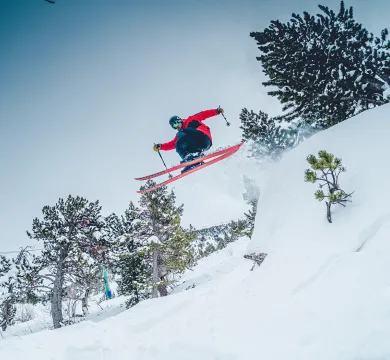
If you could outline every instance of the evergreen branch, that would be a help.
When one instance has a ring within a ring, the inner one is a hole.
[[[48,286],[44,285],[40,284],[42,285],[31,285],[33,286],[29,287],[29,290],[34,290],[45,289],[49,291],[50,292],[52,292],[53,289]]]
[[[340,167],[337,174],[336,173],[335,180],[336,178],[335,182],[338,183],[338,179],[340,174],[343,170],[343,169],[344,168]]]
[[[323,98],[331,102],[335,102],[336,103],[347,101],[364,101],[370,103],[372,103],[378,105],[383,105],[389,103],[389,101],[385,99],[383,100],[379,100],[370,98],[360,97],[355,97],[353,96],[349,97],[333,98],[327,95],[321,95],[320,98]]]
[[[46,275],[38,275],[39,280],[40,278],[49,280],[52,283],[54,283],[55,276],[50,274]]]

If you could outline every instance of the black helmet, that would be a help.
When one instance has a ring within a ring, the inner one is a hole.
[[[182,123],[182,119],[178,116],[174,115],[176,116],[172,116],[169,120],[169,123],[172,128],[175,129]]]

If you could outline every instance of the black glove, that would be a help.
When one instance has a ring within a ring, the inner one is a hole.
[[[154,144],[153,149],[153,150],[157,152],[158,151],[161,149],[161,144]]]
[[[219,106],[217,109],[217,113],[220,114],[224,114],[224,109]]]

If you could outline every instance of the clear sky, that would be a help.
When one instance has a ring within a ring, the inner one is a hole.
[[[25,233],[31,226],[34,217],[40,217],[43,205],[54,205],[60,197],[81,195],[91,201],[100,200],[105,215],[114,212],[121,214],[131,200],[137,203],[139,183],[132,178],[160,170],[162,165],[158,155],[152,151],[153,143],[171,140],[175,134],[168,124],[169,117],[175,114],[186,117],[202,110],[223,106],[232,125],[228,129],[220,116],[209,120],[215,146],[226,146],[240,141],[238,115],[243,107],[265,111],[273,115],[280,111],[277,101],[267,96],[261,82],[265,80],[255,57],[260,54],[248,32],[263,30],[273,19],[288,20],[292,12],[300,13],[305,10],[317,14],[317,3],[310,0],[157,0],[56,0],[56,5],[40,0],[0,0],[0,192],[0,251],[13,250],[30,242]],[[240,217],[246,208],[241,195],[242,189],[229,182],[229,165],[226,161],[220,178],[215,171],[207,175],[198,174],[182,180],[175,187],[179,203],[185,203],[184,223],[203,226]],[[353,0],[345,3],[354,6],[355,17],[376,34],[389,24],[390,2],[377,0]],[[180,160],[173,150],[163,154],[168,164],[175,164]],[[337,10],[340,1],[320,2]]]

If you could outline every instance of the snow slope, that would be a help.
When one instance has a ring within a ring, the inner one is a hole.
[[[17,311],[15,319],[16,324],[7,328],[6,332],[1,332],[0,340],[6,338],[18,337],[31,334],[53,328],[52,318],[50,312],[50,304],[44,305],[41,304],[33,305],[24,304],[17,307]],[[100,302],[98,301],[101,295],[91,298],[89,304],[89,313],[86,318],[87,321],[95,322],[99,322],[116,315],[126,310],[125,305],[127,298],[123,296],[119,296],[113,299]],[[68,320],[67,309],[67,304],[65,301],[63,305],[64,319]],[[26,315],[22,312],[27,312],[31,319],[26,322],[26,319],[22,321],[23,317],[26,318]],[[82,314],[81,305],[79,305],[77,313]],[[81,319],[76,318],[71,320],[77,321]]]
[[[386,191],[390,180],[390,171],[387,167],[390,145],[386,138],[390,128],[390,106],[386,105],[367,112],[314,136],[286,155],[281,162],[270,167],[258,179],[261,191],[254,235],[247,248],[244,239],[203,261],[195,271],[186,275],[185,281],[175,293],[165,298],[145,301],[129,310],[98,323],[87,321],[71,327],[0,341],[0,357],[9,360],[23,359],[28,354],[29,360],[112,360],[132,359],[143,360],[250,360],[254,359],[271,360],[374,360],[390,359],[390,210]],[[310,153],[317,154],[322,148],[342,158],[348,171],[340,176],[340,184],[345,191],[355,191],[350,205],[334,209],[332,224],[327,223],[324,204],[313,199],[317,185],[304,182],[304,172],[307,167],[306,156]],[[269,253],[262,265],[250,271],[252,263],[241,256],[252,251]],[[194,282],[196,287],[185,291]]]
[[[387,191],[390,178],[389,161],[389,147],[388,143],[390,107],[386,105],[363,113],[328,130],[318,133],[287,154],[281,162],[268,171],[260,186],[263,190],[259,201],[258,214],[252,249],[258,249],[270,253],[283,251],[290,252],[306,252],[317,251],[329,253],[337,253],[341,251],[355,251],[361,247],[369,246],[380,234],[389,223],[390,219]],[[353,192],[352,201],[346,208],[336,207],[333,213],[333,224],[329,225],[326,219],[325,204],[314,200],[314,192],[318,189],[318,185],[304,182],[304,170],[310,167],[305,158],[310,154],[317,155],[322,148],[341,158],[348,171],[340,175],[340,187],[347,192]]]

